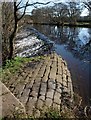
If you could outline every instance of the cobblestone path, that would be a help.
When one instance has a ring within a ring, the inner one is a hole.
[[[26,109],[27,114],[30,115],[40,116],[40,114],[42,110],[46,110],[47,107],[52,107],[56,108],[60,110],[63,105],[70,105],[70,104],[72,101],[73,94],[72,83],[70,73],[67,67],[67,65],[65,61],[59,56],[55,53],[52,53],[45,58],[47,59],[42,59],[38,61],[34,62],[33,61],[28,63],[24,68],[25,69],[21,69],[21,71],[18,76],[9,81],[9,83],[8,83],[10,91],[22,102]]]

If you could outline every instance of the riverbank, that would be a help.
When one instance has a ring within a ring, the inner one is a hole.
[[[29,45],[30,47],[32,43],[32,47],[36,47],[34,45],[36,41],[37,40],[34,40],[32,41],[34,42],[28,42],[28,44],[25,44],[27,41],[27,40],[23,42],[21,40],[28,37],[22,35],[22,32],[20,38],[18,37],[17,41],[15,41],[17,45],[19,46],[15,47],[20,49],[20,46],[22,49],[23,54],[18,54],[16,51],[17,55],[21,55],[13,61],[15,62],[7,61],[8,62],[5,76],[3,79],[4,84],[7,86],[16,98],[20,100],[23,105],[25,105],[27,113],[27,115],[31,115],[37,117],[44,114],[43,110],[51,109],[51,107],[55,108],[56,106],[57,112],[54,110],[48,113],[44,112],[48,115],[46,116],[48,119],[48,116],[51,117],[50,114],[59,118],[68,118],[72,117],[73,118],[78,116],[79,118],[83,113],[83,115],[85,118],[84,109],[82,111],[82,109],[79,102],[80,100],[80,98],[76,104],[73,104],[74,99],[74,95],[73,90],[71,76],[66,63],[61,57],[55,53],[49,52],[52,54],[49,54],[49,53],[39,57],[28,58],[28,55],[26,52],[23,52],[23,50],[26,51],[27,50],[22,48],[24,48],[24,44],[25,46]],[[28,31],[32,30],[32,34],[28,33],[30,34],[26,36],[30,36],[28,40],[32,40],[33,37],[35,38],[34,32],[37,36],[36,39],[38,40],[39,39],[40,41],[42,37],[43,39],[41,40],[47,40],[45,43],[48,43],[49,45],[47,37],[43,36],[43,34],[37,34],[39,33],[37,30],[28,28]],[[18,67],[13,73],[14,67],[18,66]],[[35,56],[28,51],[29,52],[29,56]],[[81,109],[81,110],[78,110],[78,106]],[[25,55],[27,58],[26,58],[23,56],[22,55]],[[7,68],[8,67],[10,67],[11,65],[11,69]],[[75,98],[75,102],[77,97],[77,95]],[[79,113],[80,114],[75,114],[75,113]],[[29,47],[26,48],[29,49]],[[49,50],[48,48],[47,52]],[[36,54],[37,56],[39,55],[37,54]],[[7,76],[10,75],[9,77]],[[73,110],[74,108],[74,112]]]
[[[35,59],[35,57],[31,59],[29,58],[27,58],[26,62],[23,61],[25,61],[23,57],[21,60],[22,63],[16,71],[15,73],[10,71],[11,69],[12,71],[15,67],[14,63],[13,61],[11,66],[11,62],[7,69],[7,72],[5,68],[4,71],[3,72],[7,74],[3,74],[3,78],[2,82],[6,85],[8,89],[2,89],[7,92],[5,93],[2,95],[1,95],[3,103],[3,115],[7,115],[4,113],[7,113],[8,117],[13,117],[14,114],[16,118],[17,118],[22,116],[24,119],[25,115],[26,117],[37,118],[43,117],[48,118],[59,118],[64,120],[66,117],[66,119],[80,117],[81,117],[82,113],[84,118],[85,116],[84,111],[82,110],[80,102],[80,97],[76,95],[74,95],[72,86],[72,82],[70,73],[68,69],[67,70],[67,65],[65,61],[59,56],[55,53],[52,53],[45,56],[42,56],[38,58],[36,57]],[[10,105],[5,110],[6,99],[5,101],[6,97]],[[10,97],[8,97],[8,95],[13,97],[12,102]],[[18,108],[17,106],[20,102],[20,106]],[[20,63],[19,59],[18,61],[16,60],[18,64],[18,62]],[[21,110],[21,106],[22,108],[22,112],[20,112]],[[9,92],[6,91],[9,89]],[[14,102],[14,106],[13,108],[13,104]],[[9,108],[9,107],[10,106],[12,107]],[[15,101],[16,99],[16,103]]]
[[[73,82],[74,86],[74,91],[80,95],[83,99],[83,104],[85,105],[89,105],[91,104],[90,101],[91,96],[90,93],[91,93],[90,86],[91,80],[89,79],[90,75],[89,72],[90,72],[91,60],[90,54],[91,49],[90,45],[91,46],[90,42],[91,40],[91,32],[90,34],[91,29],[90,28],[72,27],[60,27],[62,26],[57,27],[56,25],[52,26],[48,25],[34,25],[34,26],[37,30],[41,32],[51,39],[54,43],[54,49],[56,53],[62,56],[66,61],[68,65],[68,67],[71,72]]]
[[[62,23],[28,23],[31,24],[44,25],[53,25],[65,27],[65,26],[70,27],[84,27],[88,28],[86,27],[91,28],[91,23],[79,23],[77,22],[76,24],[66,23],[60,24]]]
[[[30,61],[25,64],[23,64],[23,66],[19,72],[15,72],[11,78],[10,75],[11,72],[10,72],[7,77],[8,77],[7,81],[5,77],[4,76],[3,81],[4,83],[18,100],[25,106],[27,114],[30,116],[31,114],[32,116],[34,115],[38,117],[40,116],[41,110],[44,111],[45,111],[45,109],[52,107],[59,110],[59,112],[64,106],[64,108],[68,106],[70,109],[73,102],[73,91],[71,78],[70,73],[67,69],[67,65],[65,61],[55,53],[53,53],[51,54],[46,56],[42,59],[43,58],[39,59]],[[61,107],[62,105],[62,108]]]

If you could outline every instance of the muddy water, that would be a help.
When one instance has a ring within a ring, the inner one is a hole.
[[[82,98],[83,99],[83,103],[87,105],[87,104],[91,104],[90,100],[91,98],[91,75],[90,71],[91,65],[91,42],[90,44],[91,38],[91,28],[77,28],[61,27],[45,25],[34,25],[35,28],[39,31],[44,34],[48,37],[53,41],[55,42],[55,48],[54,46],[55,51],[65,59],[68,64],[69,70],[71,71],[74,88],[74,91],[79,94]]]

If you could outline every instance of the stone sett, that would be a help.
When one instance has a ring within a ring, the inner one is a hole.
[[[40,112],[41,110],[45,111],[44,108],[51,107],[55,108],[59,110],[62,108],[60,106],[64,104],[63,102],[64,98],[68,100],[70,102],[66,93],[68,93],[72,101],[73,96],[73,92],[71,75],[67,67],[67,65],[65,61],[58,55],[56,53],[52,53],[46,56],[48,58],[39,61],[33,62],[29,62],[21,71],[21,75],[20,73],[18,78],[17,76],[17,80],[13,80],[8,82],[7,87],[11,90],[10,86],[13,86],[14,90],[12,92],[15,96],[20,102],[24,107],[28,115],[32,115],[37,117],[40,116]],[[66,104],[65,105],[66,107]]]

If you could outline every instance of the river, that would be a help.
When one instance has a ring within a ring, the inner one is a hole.
[[[69,27],[62,27],[46,25],[34,25],[34,29],[35,27],[37,30],[45,35],[50,38],[51,41],[54,41],[55,45],[54,48],[57,54],[61,55],[63,59],[65,59],[68,65],[69,70],[71,71],[73,84],[74,87],[73,88],[75,93],[77,93],[81,96],[83,100],[83,104],[88,105],[90,104],[91,106],[91,75],[90,71],[91,65],[91,43],[89,44],[90,39],[91,41],[91,28],[83,28],[75,27],[77,28]]]

